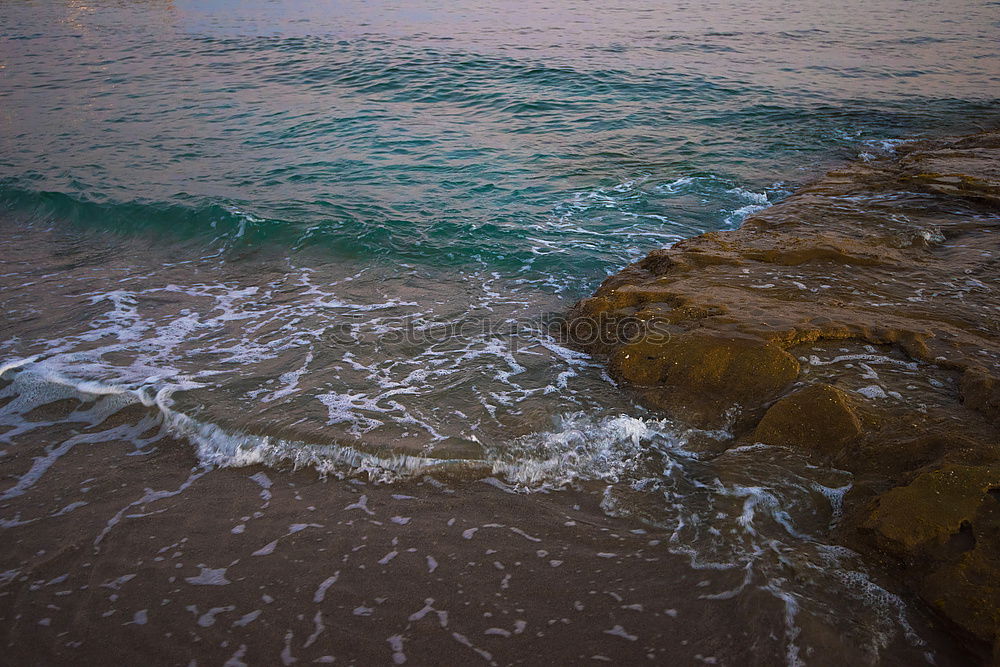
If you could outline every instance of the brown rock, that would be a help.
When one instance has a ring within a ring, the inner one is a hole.
[[[919,475],[907,485],[894,488],[878,497],[876,506],[863,527],[874,532],[877,540],[884,548],[904,558],[920,554],[943,553],[952,537],[959,534],[965,522],[971,524],[976,514],[985,503],[998,503],[991,490],[1000,488],[1000,464],[985,466],[948,465]]]
[[[932,572],[921,584],[920,593],[927,603],[952,622],[979,639],[989,642],[1000,640],[1000,570],[995,545],[981,545],[964,554],[955,562],[946,564]]]
[[[753,436],[755,440],[768,444],[798,447],[832,454],[862,434],[861,423],[851,400],[846,393],[828,384],[815,384],[799,390],[780,400],[770,407],[755,430]]]
[[[873,532],[877,544],[902,560],[908,573],[916,580],[918,593],[935,610],[965,632],[990,644],[1000,639],[1000,492],[1000,464],[979,466],[948,465],[919,475],[908,485],[892,489],[876,499],[875,507],[862,527]]]
[[[969,407],[979,411],[993,423],[1000,423],[1000,380],[983,369],[975,367],[970,367],[963,374],[960,387],[963,402]]]
[[[709,393],[724,402],[756,405],[781,392],[796,378],[799,371],[799,362],[781,347],[754,338],[730,336],[716,333],[686,333],[661,340],[636,342],[620,348],[611,358],[610,371],[617,378],[633,384],[647,386],[661,385],[688,390],[694,395]]]
[[[1000,205],[1000,131],[955,138],[912,142],[899,146],[895,156],[846,166],[748,219],[736,230],[704,234],[657,251],[606,280],[593,299],[582,302],[569,316],[601,334],[597,341],[568,336],[578,346],[610,357],[610,370],[616,378],[641,387],[641,401],[695,426],[726,424],[739,446],[751,440],[804,448],[830,455],[827,463],[854,473],[854,487],[846,497],[841,535],[861,548],[897,557],[909,584],[940,614],[964,630],[962,641],[972,636],[996,643],[1000,554],[1000,445],[1000,328],[990,314],[998,311],[995,209]],[[863,388],[862,382],[876,382],[885,395],[864,399],[833,387]],[[783,398],[764,412],[764,406],[799,378],[813,384]],[[672,333],[674,338],[656,341],[639,338],[652,329]],[[895,360],[869,369],[865,365],[881,357]],[[723,414],[735,403],[744,407],[737,415]],[[802,370],[791,353],[811,360]]]

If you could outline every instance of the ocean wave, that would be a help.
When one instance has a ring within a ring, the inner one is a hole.
[[[189,442],[200,466],[237,468],[258,465],[280,468],[313,468],[320,476],[359,477],[382,484],[422,476],[483,480],[511,493],[545,492],[577,484],[605,484],[601,506],[607,514],[639,521],[667,537],[650,542],[688,559],[693,570],[711,571],[711,585],[698,589],[699,600],[727,600],[753,589],[767,594],[785,610],[787,664],[801,664],[802,632],[814,619],[837,626],[836,612],[845,597],[867,609],[866,622],[844,630],[873,661],[900,635],[917,648],[923,645],[908,621],[905,603],[873,581],[852,551],[825,543],[824,536],[838,520],[843,497],[852,487],[849,474],[808,465],[799,453],[759,444],[712,453],[693,444],[698,437],[724,443],[731,437],[726,431],[710,432],[684,429],[669,420],[625,415],[564,414],[549,429],[503,442],[484,444],[481,458],[438,458],[331,443],[312,443],[273,436],[231,431],[175,409],[173,395],[191,388],[179,383],[125,387],[71,378],[47,368],[43,359],[11,359],[0,366],[0,423],[9,429],[0,435],[0,443],[13,444],[22,436],[49,423],[26,418],[35,409],[74,398],[80,404],[61,421],[87,425],[81,432],[48,449],[12,485],[0,493],[0,500],[23,495],[75,447],[130,439],[138,451],[148,451],[173,439]],[[136,405],[146,411],[124,423],[109,417]]]
[[[0,391],[0,400],[9,399],[0,410],[0,422],[10,428],[0,436],[0,442],[11,444],[24,433],[49,426],[47,422],[24,418],[36,408],[73,398],[82,405],[62,418],[70,423],[86,423],[92,432],[83,440],[70,440],[49,453],[43,465],[36,464],[0,497],[5,498],[19,495],[35,483],[48,468],[77,444],[131,436],[139,449],[166,438],[185,440],[192,445],[199,463],[204,466],[243,467],[260,464],[272,467],[313,468],[322,475],[363,475],[375,481],[388,482],[403,476],[422,474],[437,468],[481,465],[478,461],[459,459],[440,459],[395,452],[370,452],[354,447],[332,443],[316,444],[267,435],[228,431],[216,424],[196,419],[174,408],[173,394],[198,386],[193,383],[137,386],[132,388],[87,380],[77,380],[45,368],[44,364],[30,359],[9,361],[0,367],[0,378],[10,383]],[[126,408],[140,404],[151,411],[126,428],[118,426],[100,429],[106,419]],[[159,429],[155,436],[143,436],[155,426]]]
[[[359,444],[317,443],[227,429],[176,410],[173,395],[202,386],[194,381],[126,386],[73,378],[53,369],[37,358],[15,359],[0,365],[0,378],[9,384],[0,390],[0,400],[8,401],[0,409],[0,422],[9,428],[0,435],[0,441],[10,444],[28,432],[48,426],[48,422],[25,418],[35,409],[73,398],[79,405],[61,420],[89,425],[88,441],[99,442],[102,432],[109,438],[131,434],[141,448],[167,436],[191,443],[200,465],[238,468],[258,464],[274,467],[313,468],[320,474],[340,477],[360,475],[381,483],[442,469],[474,471],[481,475],[499,475],[514,488],[525,490],[558,487],[578,481],[623,481],[642,467],[646,452],[669,449],[683,456],[697,456],[683,447],[693,431],[680,429],[669,421],[621,415],[596,417],[581,412],[562,415],[553,430],[519,437],[510,442],[484,443],[482,457],[468,458],[422,456],[390,448],[364,447]],[[132,405],[149,409],[131,431],[115,425],[103,432],[100,427],[106,419]],[[17,495],[41,476],[34,472],[5,493]],[[721,441],[731,436],[725,431],[700,432]],[[154,422],[160,431],[154,438],[147,435]]]
[[[508,222],[503,215],[482,224],[458,223],[448,217],[418,223],[393,208],[362,200],[350,203],[321,200],[281,205],[281,212],[271,211],[274,206],[179,194],[162,201],[144,200],[120,201],[87,188],[74,192],[36,190],[30,178],[0,179],[0,205],[5,217],[23,224],[63,229],[69,224],[99,233],[170,243],[178,253],[193,258],[217,255],[222,258],[264,248],[303,250],[319,249],[336,257],[415,263],[428,266],[485,267],[508,274],[516,273],[550,291],[584,293],[607,273],[642,256],[645,252],[713,228],[732,228],[750,214],[785,194],[782,183],[770,185],[763,193],[717,175],[685,176],[659,183],[649,174],[640,174],[619,182],[565,194],[547,213]],[[567,275],[566,264],[571,261],[577,271]]]

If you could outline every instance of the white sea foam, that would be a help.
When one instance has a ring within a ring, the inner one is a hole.
[[[50,371],[29,369],[29,365],[21,364],[12,367],[22,369],[2,394],[18,396],[5,411],[12,414],[11,406],[21,413],[65,397],[76,397],[87,402],[104,396],[89,410],[73,413],[73,419],[96,425],[123,407],[138,403],[154,410],[153,415],[145,417],[137,424],[126,424],[69,438],[40,459],[11,487],[3,492],[3,499],[19,495],[35,484],[58,459],[79,444],[124,439],[132,439],[158,425],[160,429],[154,436],[138,441],[137,446],[143,446],[165,435],[185,439],[192,443],[200,461],[207,466],[241,467],[258,464],[316,468],[320,473],[342,475],[346,472],[362,472],[381,480],[418,473],[441,466],[468,463],[460,459],[437,459],[401,454],[378,455],[335,444],[317,445],[267,436],[228,432],[215,424],[199,421],[173,409],[171,396],[177,387],[143,387],[133,390],[90,382],[79,382]],[[25,421],[12,431],[19,433],[39,427],[39,423]],[[8,431],[0,437],[7,439],[13,436]]]
[[[671,182],[659,185],[659,188],[671,193],[676,192],[681,188],[691,184],[696,181],[694,177],[681,177]]]
[[[849,362],[864,362],[868,364],[883,364],[897,366],[910,371],[916,371],[919,367],[918,362],[911,362],[890,357],[871,353],[858,353],[856,354],[844,354],[825,360],[820,359],[818,355],[810,355],[808,360],[811,365],[828,365]]]
[[[727,193],[736,195],[741,198],[751,203],[764,206],[770,205],[769,199],[767,193],[760,193],[751,191],[741,187],[738,187],[727,190]]]
[[[862,144],[870,149],[882,152],[882,153],[891,155],[895,153],[898,147],[914,141],[913,139],[883,138],[879,139],[871,139],[863,141]]]
[[[781,450],[759,446],[739,448],[717,459],[706,458],[690,448],[688,436],[669,421],[624,415],[601,417],[580,413],[563,416],[551,431],[523,437],[505,449],[487,447],[486,458],[495,473],[518,489],[549,488],[577,480],[594,479],[619,482],[608,486],[603,505],[610,514],[626,514],[674,535],[663,548],[688,557],[692,567],[716,572],[715,584],[699,596],[708,603],[729,599],[755,588],[768,594],[784,607],[786,663],[799,665],[810,640],[803,617],[823,613],[822,599],[830,595],[857,599],[861,608],[874,610],[874,631],[853,630],[855,640],[876,658],[900,633],[913,644],[920,645],[906,618],[902,602],[870,581],[849,551],[827,547],[798,525],[799,507],[812,514],[812,495],[828,498],[834,516],[850,483],[800,477],[789,473],[795,466],[782,466]],[[142,403],[160,418],[165,431],[191,440],[205,464],[236,465],[259,462],[307,465],[336,472],[367,470],[380,480],[429,469],[444,462],[416,457],[374,457],[346,447],[312,445],[261,436],[228,433],[214,425],[198,421],[172,408],[171,387],[143,386],[136,390],[73,381],[32,362],[16,365],[4,378],[23,391],[21,410],[30,408],[29,394],[43,401],[72,392],[90,402],[128,399],[127,404]],[[192,585],[227,585],[226,570],[203,567],[201,573],[185,580]],[[411,617],[411,623],[433,613],[442,627],[447,627],[447,613],[430,601]],[[216,607],[198,616],[198,622],[207,627],[232,608]],[[475,528],[510,530],[531,541],[540,539],[515,527],[491,524]],[[314,597],[323,598],[337,575],[324,580]],[[85,409],[89,419],[100,419],[110,407]],[[150,493],[136,505],[183,490]],[[379,560],[386,566],[399,553],[392,549]],[[781,479],[781,488],[762,485],[761,479]],[[783,555],[793,543],[798,556],[792,560]],[[631,632],[612,628],[621,639],[631,640]],[[270,552],[279,544],[277,539],[257,552]],[[307,527],[303,523],[290,526],[289,535]],[[774,466],[759,471],[753,467],[774,460]],[[259,476],[258,483],[267,492],[270,480]],[[438,563],[428,556],[428,569],[433,571]],[[787,572],[799,573],[790,583]],[[803,605],[803,595],[813,600]],[[468,529],[470,540],[477,531]]]
[[[20,365],[43,361],[46,369],[73,380],[76,389],[98,391],[168,391],[168,395],[201,387],[212,398],[204,403],[194,396],[187,405],[201,404],[203,421],[229,421],[234,414],[278,415],[290,406],[302,422],[320,423],[318,411],[325,411],[332,438],[347,442],[373,433],[383,442],[406,438],[414,451],[448,439],[473,440],[485,420],[502,429],[527,400],[546,395],[557,410],[599,402],[588,398],[587,384],[599,379],[597,367],[551,340],[542,329],[511,344],[504,336],[488,331],[385,349],[381,338],[400,334],[403,324],[421,332],[459,324],[473,312],[494,312],[499,320],[517,321],[524,308],[530,314],[537,301],[517,293],[524,288],[495,274],[466,276],[458,294],[434,295],[439,301],[371,294],[370,268],[338,280],[320,279],[315,269],[299,268],[253,285],[233,281],[182,283],[175,280],[144,287],[142,282],[130,279],[125,287],[84,292],[80,299],[89,306],[106,308],[61,337],[47,341],[44,354],[3,360],[0,371],[15,371]],[[470,390],[453,392],[478,404],[461,401],[450,411],[450,391],[464,385]],[[11,440],[32,425],[23,424],[5,434]],[[351,291],[357,281],[367,281],[359,297]],[[525,283],[534,294],[537,283]]]
[[[642,465],[644,452],[650,447],[679,448],[683,441],[669,421],[637,418],[624,415],[600,419],[595,419],[583,412],[561,416],[554,431],[526,436],[487,452],[487,458],[492,464],[493,473],[501,475],[510,482],[525,487],[569,483],[575,479],[600,479],[615,481],[622,479]]]

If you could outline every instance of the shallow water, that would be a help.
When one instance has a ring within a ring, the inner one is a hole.
[[[858,647],[864,661],[925,659],[943,640],[911,604],[874,583],[879,575],[828,537],[851,478],[767,448],[725,452],[728,433],[696,431],[648,413],[615,387],[596,360],[565,347],[555,333],[559,315],[611,273],[653,249],[705,231],[730,229],[838,161],[890,151],[897,137],[969,131],[998,122],[997,3],[786,5],[758,2],[611,6],[557,1],[531,11],[499,3],[389,6],[378,3],[7,3],[0,7],[0,280],[5,318],[0,329],[0,463],[9,482],[0,491],[4,530],[44,541],[54,528],[37,528],[83,506],[71,493],[81,450],[116,441],[133,449],[102,458],[140,503],[147,481],[130,463],[145,460],[166,478],[187,469],[163,452],[182,447],[190,465],[267,466],[275,476],[304,465],[334,479],[416,485],[429,472],[491,482],[498,497],[532,490],[519,507],[583,492],[610,519],[626,521],[673,558],[670,577],[701,576],[679,610],[701,609],[699,600],[735,600],[736,612],[697,611],[716,625],[733,612],[761,645],[760,660],[820,661]],[[519,523],[530,534],[557,534],[541,515]],[[13,550],[2,564],[17,587],[22,568]],[[737,644],[719,640],[722,661],[740,659]],[[89,540],[114,525],[104,517]],[[763,597],[776,613],[756,609]]]

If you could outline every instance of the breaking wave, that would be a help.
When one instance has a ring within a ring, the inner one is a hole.
[[[713,573],[697,597],[706,600],[726,600],[751,590],[768,595],[784,609],[787,665],[802,665],[800,635],[813,619],[842,628],[837,614],[846,596],[869,614],[868,622],[844,629],[872,662],[899,636],[915,647],[924,645],[909,623],[904,602],[872,579],[853,551],[827,543],[823,537],[838,520],[842,498],[851,488],[850,474],[809,465],[799,454],[780,448],[756,445],[725,449],[729,433],[682,428],[668,420],[621,415],[599,416],[577,413],[561,415],[552,429],[485,446],[482,458],[438,458],[331,443],[309,443],[272,436],[230,431],[175,410],[173,395],[191,388],[182,384],[150,385],[131,388],[73,379],[47,368],[44,362],[29,358],[0,364],[0,425],[8,429],[0,435],[0,445],[14,445],[21,435],[53,424],[38,416],[40,408],[73,402],[74,407],[58,419],[82,426],[81,432],[46,450],[12,486],[0,492],[0,501],[23,494],[75,447],[128,439],[140,453],[178,440],[190,442],[201,466],[238,467],[257,465],[298,468],[311,467],[323,476],[360,477],[380,483],[427,475],[486,480],[510,493],[545,492],[576,484],[605,484],[602,506],[608,515],[629,517],[666,536],[661,543],[671,552],[688,558],[691,568]],[[139,408],[124,420],[111,417]],[[705,448],[705,441],[722,446]]]

